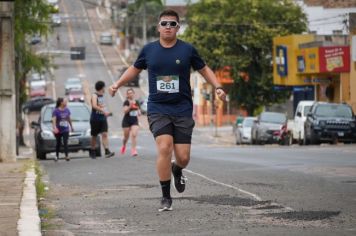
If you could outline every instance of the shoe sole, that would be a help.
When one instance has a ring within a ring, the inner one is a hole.
[[[160,212],[168,211],[172,211],[174,209],[172,207],[168,208],[166,207],[162,209],[157,210]]]
[[[108,155],[105,155],[106,158],[109,158],[115,155],[115,153],[112,153]]]

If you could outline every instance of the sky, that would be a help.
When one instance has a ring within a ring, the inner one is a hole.
[[[187,0],[164,0],[166,1],[166,5],[185,5],[187,2]],[[191,0],[191,2],[194,2],[192,3],[199,1],[197,0]]]

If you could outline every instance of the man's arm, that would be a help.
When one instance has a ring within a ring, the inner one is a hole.
[[[115,83],[109,87],[109,94],[113,97],[119,88],[135,78],[142,70],[137,68],[133,66],[130,66]]]
[[[226,99],[226,95],[221,85],[218,81],[213,71],[206,65],[202,69],[198,71],[205,79],[207,82],[214,86],[216,94],[217,94],[220,99],[224,101]]]

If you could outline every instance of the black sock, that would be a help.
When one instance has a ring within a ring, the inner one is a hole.
[[[182,173],[182,169],[184,168],[179,167],[175,162],[173,165],[172,171],[177,174],[181,175]]]
[[[107,148],[105,148],[105,152],[106,154],[110,153],[110,150]]]
[[[161,186],[162,190],[162,194],[164,198],[168,198],[170,199],[171,197],[170,192],[171,180],[166,180],[168,181],[160,181]]]

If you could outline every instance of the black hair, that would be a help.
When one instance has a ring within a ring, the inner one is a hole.
[[[95,85],[95,90],[98,91],[99,91],[105,87],[105,83],[102,81],[97,81]]]
[[[135,92],[133,88],[128,88],[126,92],[127,93],[130,91],[132,91],[134,94]]]
[[[64,100],[64,98],[60,97],[59,96],[56,102],[56,108],[58,108]]]
[[[179,16],[177,12],[173,10],[169,9],[168,9],[164,10],[164,11],[160,13],[159,18],[160,19],[164,16],[171,16],[176,17],[177,22],[179,23]]]

